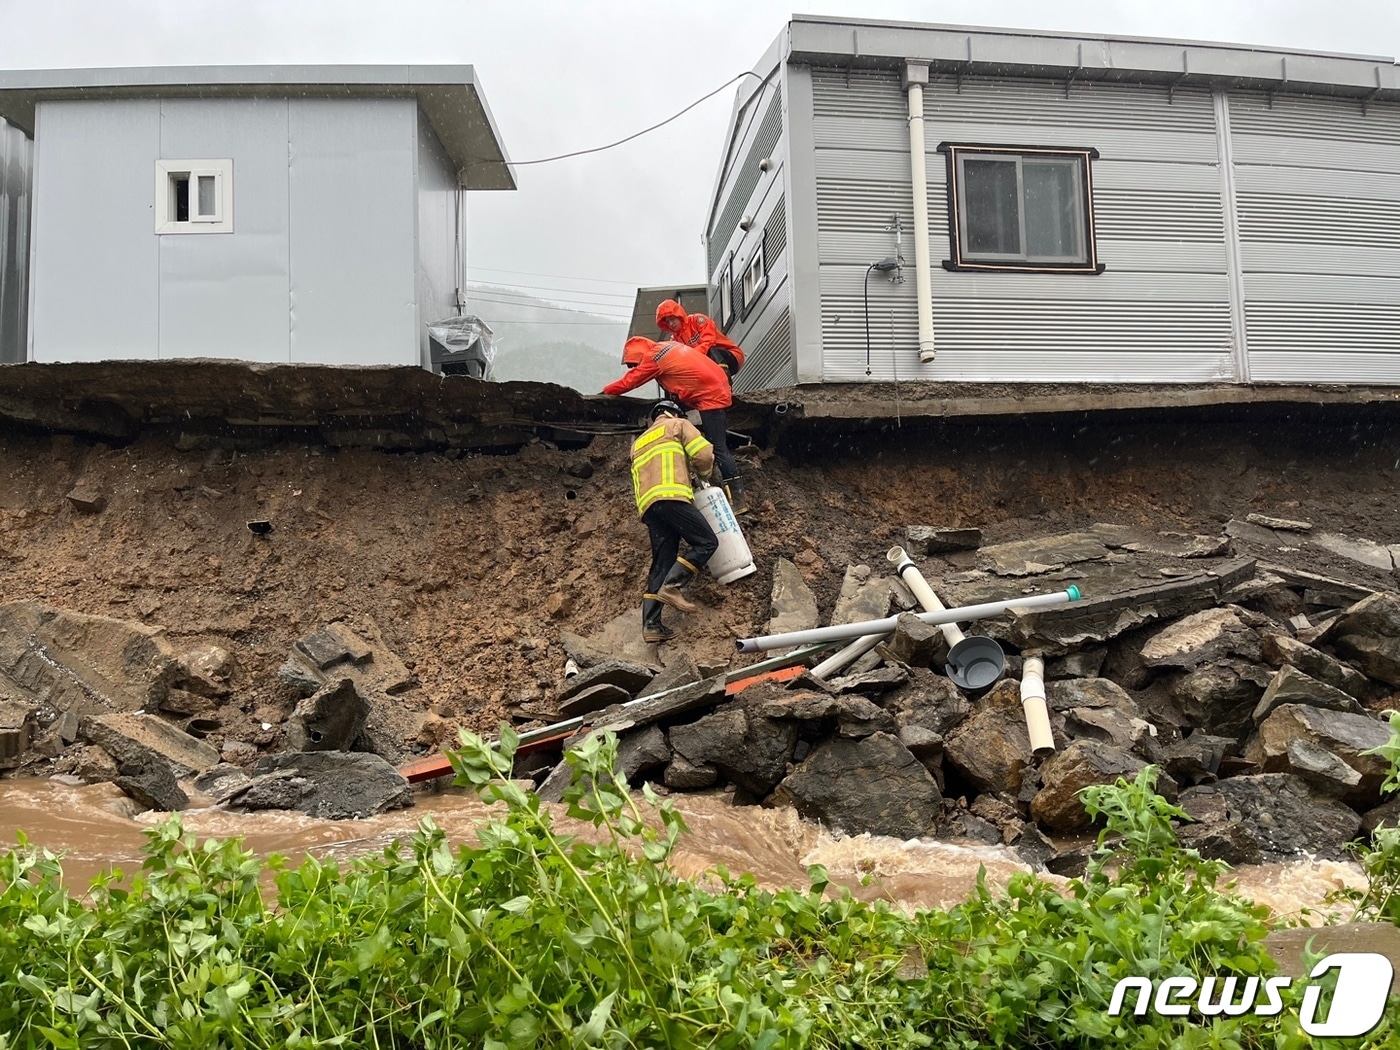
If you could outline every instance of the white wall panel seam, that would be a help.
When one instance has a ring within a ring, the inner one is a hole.
[[[1214,90],[1214,108],[1220,155],[1220,205],[1223,216],[1230,304],[1232,339],[1232,353],[1235,369],[1235,382],[1249,383],[1248,333],[1245,318],[1238,206],[1234,178],[1233,149],[1231,135],[1229,96],[1223,87]]]

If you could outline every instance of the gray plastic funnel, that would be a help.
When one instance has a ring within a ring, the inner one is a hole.
[[[999,680],[1005,669],[1004,653],[996,640],[983,636],[967,636],[950,650],[945,668],[946,675],[960,688],[973,691],[986,689]]]

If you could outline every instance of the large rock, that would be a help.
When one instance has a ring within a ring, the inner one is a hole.
[[[882,619],[888,615],[892,596],[890,579],[873,575],[871,569],[864,565],[848,566],[831,619],[832,624],[843,624]]]
[[[1263,632],[1262,637],[1262,656],[1274,667],[1292,666],[1315,679],[1362,700],[1370,695],[1370,685],[1366,676],[1326,653],[1289,636],[1276,632]]]
[[[1072,708],[1065,713],[1065,734],[1074,739],[1096,741],[1113,746],[1125,751],[1138,751],[1151,758],[1155,757],[1156,727],[1144,719],[1131,716],[1115,708]]]
[[[868,695],[880,695],[899,688],[909,682],[909,671],[901,666],[882,666],[866,671],[850,674],[829,680],[832,689],[838,693],[852,693]]]
[[[21,764],[33,738],[36,723],[33,706],[15,701],[0,699],[0,770],[16,768]]]
[[[180,672],[175,653],[160,629],[129,621],[69,612],[31,600],[0,604],[0,693],[12,699],[60,712],[71,711],[80,716],[158,709]]]
[[[636,782],[642,773],[670,763],[672,753],[662,730],[654,724],[628,731],[619,736],[615,769],[629,784]]]
[[[1188,670],[1229,655],[1238,655],[1257,659],[1260,654],[1260,640],[1257,633],[1244,624],[1235,610],[1228,608],[1214,608],[1191,614],[1152,635],[1143,646],[1140,654],[1148,667],[1174,667]]]
[[[289,809],[326,819],[358,819],[413,804],[412,790],[407,780],[382,758],[374,754],[320,751],[269,756],[259,760],[249,783],[234,792],[227,800],[229,807],[244,810]]]
[[[977,702],[970,716],[945,737],[945,761],[961,772],[979,791],[1015,796],[1020,792],[1024,772],[1031,759],[1030,742],[1019,694],[1019,681],[1002,681]]]
[[[1355,666],[1371,677],[1393,686],[1400,686],[1400,597],[1389,593],[1377,593],[1346,609],[1325,632],[1318,641],[1332,646]]]
[[[791,722],[768,718],[737,705],[731,705],[687,725],[674,726],[668,735],[672,749],[695,765],[708,765],[732,782],[758,796],[767,795],[783,777],[797,741],[797,726]]]
[[[296,640],[287,659],[279,669],[279,675],[284,683],[305,697],[344,678],[352,679],[363,696],[373,697],[379,694],[395,695],[412,687],[417,681],[385,642],[377,625],[365,616],[355,629],[342,622],[330,623]]]
[[[1163,769],[1179,784],[1193,785],[1215,781],[1222,761],[1226,756],[1236,753],[1238,745],[1233,738],[1215,736],[1202,732],[1196,732],[1187,737],[1162,746],[1157,757]]]
[[[214,748],[154,715],[144,714],[115,714],[82,720],[81,731],[84,738],[106,750],[120,765],[143,768],[165,762],[178,779],[205,771],[220,763],[219,754]]]
[[[1114,709],[1129,717],[1140,717],[1141,712],[1132,697],[1120,686],[1111,680],[1103,678],[1084,678],[1059,680],[1046,683],[1046,699],[1052,710],[1063,712],[1078,708],[1103,709]]]
[[[764,717],[776,720],[803,723],[805,739],[818,739],[834,731],[843,737],[858,738],[877,732],[897,734],[899,730],[894,715],[863,697],[848,694],[834,695],[811,692],[807,693],[789,693],[768,698],[754,708]]]
[[[1171,682],[1170,694],[1192,727],[1217,735],[1240,737],[1247,735],[1253,723],[1252,713],[1273,676],[1269,668],[1243,659],[1231,658],[1195,668]]]
[[[607,682],[599,682],[576,693],[557,704],[556,711],[558,718],[568,719],[602,710],[611,706],[628,702],[632,697],[628,691],[614,684]]]
[[[1378,755],[1364,754],[1385,744],[1391,738],[1388,725],[1371,716],[1296,704],[1285,704],[1275,709],[1259,726],[1258,736],[1246,750],[1245,757],[1259,765],[1266,772],[1293,772],[1354,806],[1368,808],[1378,803],[1381,786],[1389,770],[1389,763]]]
[[[1344,845],[1356,835],[1361,823],[1360,815],[1339,801],[1317,796],[1299,779],[1283,772],[1227,778],[1214,784],[1194,787],[1182,792],[1179,804],[1192,818],[1207,825],[1193,836],[1234,826],[1232,834],[1236,847],[1256,850],[1255,856],[1263,860],[1286,859],[1308,854],[1325,859],[1345,859]]]
[[[1253,719],[1256,724],[1262,722],[1277,708],[1287,704],[1299,704],[1362,715],[1366,713],[1364,707],[1350,694],[1315,679],[1293,666],[1285,665],[1274,676],[1253,712]]]
[[[820,624],[819,611],[816,599],[796,565],[784,558],[779,558],[774,565],[770,612],[766,634],[779,634],[814,628]]]
[[[902,613],[897,618],[895,631],[889,641],[884,643],[891,658],[911,667],[931,667],[936,660],[942,662],[946,657],[948,647],[942,631],[939,627],[927,624],[911,613]]]
[[[1076,740],[1045,762],[1040,771],[1043,786],[1031,802],[1031,815],[1038,824],[1052,831],[1071,832],[1087,830],[1092,827],[1092,822],[1078,793],[1088,786],[1114,784],[1119,778],[1132,779],[1147,765],[1141,759],[1120,748],[1094,741]],[[1157,792],[1170,796],[1176,788],[1169,778],[1159,777]]]
[[[972,706],[962,692],[946,677],[921,668],[912,668],[908,685],[884,698],[884,707],[893,714],[900,728],[920,727],[944,738],[970,714]]]
[[[676,790],[699,790],[713,786],[718,780],[718,771],[712,766],[692,763],[682,755],[674,754],[663,775],[663,782],[669,788]]]
[[[325,751],[349,751],[363,732],[371,708],[369,702],[361,695],[352,679],[342,678],[326,686],[311,696],[298,702],[285,726],[285,741],[289,750],[300,752]]]
[[[914,556],[934,554],[966,550],[976,550],[981,546],[982,536],[980,529],[975,528],[920,525],[911,525],[906,528],[906,539],[909,553]]]
[[[136,761],[119,762],[117,775],[111,779],[113,783],[135,801],[148,808],[166,812],[173,812],[185,809],[189,804],[189,798],[177,781],[175,773],[169,763],[154,755],[143,757]]]
[[[774,804],[792,806],[805,816],[852,834],[869,833],[907,839],[923,835],[935,818],[941,797],[929,771],[893,735],[878,733],[858,740],[837,739],[819,746],[782,782],[769,801]]]

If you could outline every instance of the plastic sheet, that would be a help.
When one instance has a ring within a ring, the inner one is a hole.
[[[484,380],[491,380],[495,355],[492,330],[478,317],[472,314],[427,323],[430,341],[432,371],[446,375],[463,375]]]

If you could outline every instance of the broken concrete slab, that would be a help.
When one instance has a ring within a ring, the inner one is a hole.
[[[79,716],[158,709],[178,672],[174,652],[161,629],[132,621],[75,613],[30,600],[0,604],[0,691],[11,698],[61,712],[70,710]]]
[[[804,816],[853,835],[864,833],[909,839],[924,835],[935,820],[941,796],[931,774],[896,737],[881,732],[859,740],[838,739],[817,746],[782,782],[765,804],[791,806]]]
[[[663,662],[658,655],[659,645],[643,641],[639,605],[631,611],[620,614],[592,634],[584,636],[561,630],[560,639],[568,655],[583,665],[594,664],[613,659],[619,659],[648,666],[655,672],[661,669]]]
[[[1369,587],[1357,582],[1305,571],[1267,561],[1259,561],[1259,569],[1283,579],[1289,586],[1314,589],[1345,596],[1350,603],[1358,602],[1377,592],[1374,587]]]
[[[774,565],[769,619],[766,634],[777,634],[814,628],[820,624],[819,611],[816,599],[797,566],[785,558],[779,558]]]
[[[1226,536],[1211,536],[1195,534],[1167,533],[1158,533],[1148,538],[1132,541],[1123,545],[1123,549],[1133,553],[1147,553],[1182,559],[1194,559],[1219,557],[1230,553],[1230,538]]]
[[[226,800],[228,807],[242,810],[291,809],[325,819],[358,819],[413,804],[412,788],[404,777],[379,755],[331,751],[270,755],[259,760],[248,784],[234,791]]]
[[[910,555],[928,555],[978,549],[982,542],[982,531],[976,528],[921,525],[911,525],[906,528],[906,544]]]
[[[596,712],[611,706],[624,703],[632,699],[631,695],[627,690],[609,682],[600,682],[575,693],[565,700],[557,704],[555,708],[558,718],[567,719]]]
[[[848,566],[830,622],[834,625],[883,619],[888,615],[892,596],[889,578],[873,575],[870,567],[865,565]]]
[[[1369,676],[1392,686],[1400,686],[1400,596],[1382,592],[1367,597],[1344,611],[1320,636],[1319,642],[1333,646],[1349,662]]]
[[[1187,577],[1133,588],[1100,597],[1091,597],[1063,606],[1027,612],[1012,611],[1008,633],[1020,649],[1040,648],[1050,657],[1090,644],[1105,642],[1127,631],[1158,621],[1182,616],[1217,605],[1224,591],[1254,574],[1256,563],[1251,559],[1235,559],[1208,567]]]
[[[0,699],[0,770],[16,768],[21,765],[33,739],[36,729],[35,706],[17,701]]]
[[[1366,710],[1354,696],[1314,678],[1293,666],[1286,665],[1275,674],[1253,712],[1253,721],[1258,724],[1266,720],[1275,709],[1286,704],[1299,704],[1366,716]]]
[[[1298,532],[1310,532],[1314,526],[1311,522],[1264,515],[1257,513],[1251,513],[1246,516],[1246,522],[1268,529]]]
[[[978,554],[978,567],[1001,576],[1021,576],[1052,571],[1076,563],[1101,560],[1107,556],[1107,547],[1098,536],[1090,532],[1078,532],[982,547]]]
[[[218,752],[208,744],[186,733],[155,715],[135,713],[131,714],[116,714],[84,719],[81,724],[81,733],[85,739],[103,748],[122,766],[147,767],[158,760],[167,762],[177,777],[184,777],[205,771],[220,763]]]
[[[310,697],[299,701],[286,723],[285,729],[287,748],[294,752],[349,751],[364,731],[371,708],[369,701],[363,696],[352,678],[343,677],[328,684]]]
[[[611,685],[626,693],[629,698],[637,695],[646,688],[656,675],[656,671],[649,665],[618,659],[609,659],[588,667],[572,678],[556,697],[556,707],[562,708],[566,703],[586,690],[600,684]]]
[[[1321,548],[1363,565],[1386,572],[1394,571],[1395,561],[1388,547],[1363,538],[1348,537],[1328,532],[1310,534],[1306,541],[1307,545]]]
[[[697,710],[714,707],[726,699],[724,676],[717,675],[668,694],[636,700],[625,706],[616,706],[606,709],[595,716],[590,736],[610,731],[618,733],[630,728],[658,722]]]
[[[692,657],[682,650],[671,654],[664,668],[646,685],[635,694],[640,698],[653,695],[683,686],[692,685],[706,678],[722,672],[716,669],[703,674]]]
[[[1292,666],[1319,681],[1341,690],[1358,699],[1366,699],[1371,693],[1370,683],[1366,676],[1326,653],[1287,635],[1276,632],[1261,632],[1262,657],[1274,667]]]

